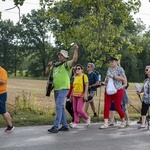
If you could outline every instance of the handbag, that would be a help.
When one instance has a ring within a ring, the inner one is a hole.
[[[113,80],[114,79],[110,78],[108,79],[108,83],[106,87],[106,92],[108,95],[112,95],[116,93],[117,93],[117,91],[114,85]]]

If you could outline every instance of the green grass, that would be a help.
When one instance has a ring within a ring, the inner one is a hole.
[[[20,112],[20,113],[13,115],[12,120],[13,124],[17,127],[22,126],[30,126],[47,125],[52,125],[54,121],[55,117],[54,114],[48,115],[43,115],[37,114],[30,112]],[[103,114],[100,114],[99,118],[95,117],[97,118],[92,117],[91,120],[92,123],[96,122],[103,121]],[[134,113],[132,114],[130,114],[130,119],[133,120],[138,120],[140,116],[140,114]],[[6,124],[3,118],[1,116],[0,118],[0,127],[6,127]],[[67,120],[69,124],[71,121],[71,119],[69,115],[67,113]],[[116,112],[115,118],[118,120],[120,120],[118,115]],[[84,122],[83,118],[82,120],[81,118],[81,123]]]
[[[52,93],[50,97],[46,97],[45,94],[46,80],[42,80],[22,79],[14,79],[14,78],[8,80],[8,97],[7,102],[11,105],[7,105],[8,109],[12,117],[12,121],[15,126],[22,126],[43,125],[52,125],[54,121],[55,117],[55,106],[53,92]],[[102,87],[101,90],[101,97],[100,94],[100,88],[98,88],[97,93],[97,94],[94,98],[94,100],[96,108],[96,112],[97,112],[99,103],[99,95],[100,97],[100,112],[99,119],[95,118],[92,118],[92,122],[94,122],[103,121],[104,93],[104,87]],[[141,103],[136,93],[135,86],[134,88],[135,83],[130,83],[130,85],[127,91],[128,93],[129,98],[131,102],[134,106],[136,108],[140,111],[141,107]],[[131,120],[135,120],[139,119],[140,115],[141,114],[137,113],[129,104],[128,109]],[[4,121],[3,117],[0,117],[0,127],[5,127],[6,125],[5,121]],[[94,116],[93,115],[91,108],[89,106],[89,110],[88,112],[90,116]],[[68,123],[72,121],[68,113],[67,114]],[[115,117],[119,120],[119,117],[117,113]]]

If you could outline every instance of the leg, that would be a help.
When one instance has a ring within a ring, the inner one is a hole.
[[[72,118],[72,122],[74,122],[74,116],[73,109],[72,102],[68,101],[66,101],[66,109]]]
[[[85,112],[87,113],[89,106],[89,102],[85,102],[84,109]]]
[[[6,128],[5,132],[11,132],[14,128],[13,124],[12,126],[11,118],[10,114],[7,112],[6,111],[6,105],[7,93],[2,93],[4,94],[0,94],[0,113],[3,117],[7,124],[7,130]]]
[[[104,125],[101,126],[100,129],[107,128],[108,127],[108,123],[109,113],[112,101],[112,96],[107,94],[105,89],[104,98]]]
[[[12,126],[11,117],[9,113],[7,112],[4,114],[2,114],[3,117],[7,124],[7,125]]]
[[[128,110],[126,107],[125,115],[125,119],[127,123],[128,126],[130,124],[130,120]]]
[[[95,106],[93,99],[90,103],[91,108],[94,114],[94,117],[97,117]]]
[[[114,123],[115,110],[114,101],[111,103],[110,112],[110,125],[111,127]]]
[[[114,94],[113,98],[114,96],[113,100],[114,98],[114,102],[115,108],[119,115],[122,120],[125,121],[124,118],[124,112],[121,107],[122,98],[123,96],[123,91],[124,93],[123,89],[119,89],[121,90],[118,90],[116,94]]]
[[[149,104],[145,104],[145,102],[142,102],[142,107],[141,112],[142,118],[142,122],[141,126],[138,127],[138,129],[145,128],[146,122],[146,114],[148,110],[149,106]]]
[[[60,123],[62,123],[62,126],[68,127],[67,121],[66,120],[66,116],[64,108],[64,103],[66,96],[68,92],[68,90],[58,90],[60,91],[55,91],[54,93],[55,97],[56,109],[56,117],[54,123],[54,127],[57,131],[59,128]]]
[[[77,123],[75,124],[79,123],[79,115],[77,111],[77,106],[78,98],[77,97],[73,97],[73,104],[74,118],[74,123]]]
[[[119,115],[122,120],[122,122],[120,126],[119,127],[119,128],[123,128],[126,127],[126,122],[124,118],[124,112],[121,106],[123,95],[124,91],[125,90],[122,89],[118,90],[116,94],[114,94],[113,98],[114,96],[114,100],[115,108]]]
[[[110,111],[110,126],[113,126],[114,125],[114,121],[115,111]]]
[[[77,111],[80,115],[81,114],[82,117],[86,120],[90,117],[86,114],[84,110],[83,111],[84,102],[83,98],[79,98],[77,104]]]
[[[97,117],[95,106],[94,101],[94,99],[93,99],[96,93],[96,91],[90,91],[90,96],[92,96],[92,101],[90,101],[90,105],[92,110],[94,114],[94,117]]]

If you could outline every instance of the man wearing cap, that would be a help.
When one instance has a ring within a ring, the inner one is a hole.
[[[74,52],[72,60],[68,61],[69,55],[68,57],[68,53],[66,50],[62,50],[59,52],[57,54],[59,61],[60,65],[53,65],[53,61],[52,61],[48,63],[48,67],[46,69],[46,74],[48,75],[52,71],[53,80],[54,88],[54,95],[56,107],[56,115],[53,127],[51,129],[47,130],[52,133],[57,133],[60,131],[68,131],[69,129],[66,119],[66,116],[64,106],[65,100],[70,87],[70,80],[69,73],[71,68],[75,63],[77,61],[78,55],[78,46],[76,43],[74,46]],[[60,129],[59,127],[61,123],[62,125],[62,127]]]

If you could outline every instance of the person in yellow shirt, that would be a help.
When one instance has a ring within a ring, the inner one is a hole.
[[[5,132],[11,132],[14,128],[13,123],[12,125],[10,114],[6,111],[6,107],[7,93],[7,80],[8,76],[7,78],[7,73],[5,69],[0,66],[0,113],[3,117],[7,124],[7,129],[6,127]]]
[[[86,121],[86,125],[87,127],[90,123],[91,118],[87,115],[83,109],[84,103],[87,99],[88,89],[88,79],[87,75],[83,73],[83,68],[79,63],[78,66],[77,64],[75,68],[76,70],[76,75],[74,79],[73,86],[73,94],[72,92],[73,100],[73,104],[74,118],[74,122],[71,124],[70,125],[71,128],[76,128],[78,123],[79,123],[79,113]]]

